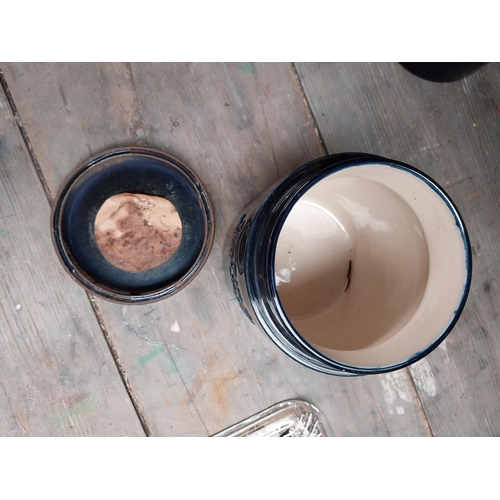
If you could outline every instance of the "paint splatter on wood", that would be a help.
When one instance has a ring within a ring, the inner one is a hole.
[[[139,358],[139,364],[144,365],[159,354],[164,351],[164,347],[157,347],[157,348]]]
[[[436,384],[435,379],[429,364],[424,358],[410,367],[410,370],[416,384],[419,389],[425,391],[426,394],[432,397],[436,396]]]
[[[399,416],[400,415],[404,414],[404,406],[401,405],[401,401],[408,403],[414,403],[412,395],[412,390],[408,378],[402,370],[388,373],[381,377],[383,391],[386,407],[389,414],[394,414],[394,408]]]

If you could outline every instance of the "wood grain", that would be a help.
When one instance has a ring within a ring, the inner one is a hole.
[[[140,436],[144,433],[102,334],[85,292],[76,287],[59,265],[50,237],[50,207],[32,164],[6,97],[0,88],[0,361],[0,436],[100,436],[119,435]]]
[[[497,334],[499,328],[500,298],[499,263],[500,257],[500,190],[498,149],[500,137],[500,65],[494,62],[462,81],[449,84],[431,83],[413,76],[397,64],[308,64],[297,64],[297,69],[323,138],[329,152],[352,151],[366,151],[411,164],[430,175],[445,188],[457,205],[465,220],[473,247],[473,279],[469,299],[459,323],[442,346],[410,369],[434,435],[465,436],[500,435],[500,340]]]
[[[144,306],[122,306],[95,299],[124,368],[131,388],[152,435],[211,435],[283,399],[303,398],[318,405],[334,435],[427,435],[428,428],[408,372],[347,380],[323,375],[302,367],[282,353],[260,329],[249,324],[234,299],[229,282],[225,245],[238,212],[285,174],[309,160],[324,154],[294,71],[289,64],[140,64],[7,64],[2,67],[47,182],[54,193],[67,175],[91,154],[119,145],[145,145],[169,152],[190,166],[199,176],[211,198],[217,218],[213,250],[203,270],[187,288],[167,300]]]

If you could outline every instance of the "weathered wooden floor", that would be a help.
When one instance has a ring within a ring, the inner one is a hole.
[[[303,398],[319,406],[334,436],[500,436],[500,286],[499,275],[500,247],[500,65],[493,63],[461,82],[442,84],[424,82],[394,63],[206,64],[0,64],[2,87],[0,91],[0,436],[142,435],[161,436],[208,436],[275,403],[290,398]],[[278,179],[307,161],[326,153],[364,150],[411,164],[434,177],[454,199],[466,222],[473,247],[474,275],[468,303],[459,323],[443,345],[419,363],[391,374],[345,380],[313,372],[292,361],[242,315],[229,286],[223,245],[238,212]],[[144,145],[169,152],[189,165],[200,177],[211,198],[216,216],[215,240],[208,262],[194,281],[177,295],[152,305],[123,306],[90,297],[65,274],[52,247],[49,224],[51,201],[67,175],[92,155],[115,146]]]

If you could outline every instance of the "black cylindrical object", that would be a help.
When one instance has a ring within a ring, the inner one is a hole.
[[[434,82],[441,82],[441,83],[458,81],[472,74],[484,66],[489,63],[481,62],[407,62],[405,63],[400,63],[404,68],[413,74],[423,79]]]

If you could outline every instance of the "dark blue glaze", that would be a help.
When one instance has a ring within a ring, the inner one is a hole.
[[[57,197],[52,216],[54,242],[65,267],[77,281],[90,291],[110,300],[131,303],[142,303],[160,299],[173,294],[187,284],[199,270],[208,256],[213,237],[213,215],[209,201],[197,177],[179,161],[161,152],[140,148],[127,148],[106,153],[90,161],[71,176]],[[104,258],[96,243],[94,235],[94,223],[98,210],[109,197],[124,192],[144,194],[166,198],[174,204],[182,221],[182,238],[177,252],[165,263],[148,271],[133,273],[117,268]]]

